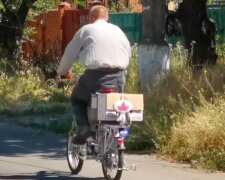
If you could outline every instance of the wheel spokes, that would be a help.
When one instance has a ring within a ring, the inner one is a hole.
[[[113,177],[114,179],[117,173],[118,169],[119,168],[110,168],[112,169],[107,168],[106,170],[107,172],[107,176],[108,176],[113,179]]]
[[[78,148],[75,144],[74,146],[72,143],[69,145],[68,154],[70,163],[74,169],[78,167],[79,161],[79,153]]]
[[[117,153],[110,153],[110,159],[107,159],[107,161],[111,160],[109,161],[111,161],[108,165],[108,162],[105,164],[105,170],[108,177],[110,177],[110,179],[114,179],[116,177],[118,170],[118,157]]]

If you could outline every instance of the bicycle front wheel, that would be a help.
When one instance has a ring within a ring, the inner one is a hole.
[[[76,145],[72,143],[72,140],[74,135],[73,131],[71,131],[68,133],[67,142],[67,159],[68,165],[70,169],[72,174],[78,174],[81,170],[83,166],[83,158],[82,160],[79,156],[79,145]]]

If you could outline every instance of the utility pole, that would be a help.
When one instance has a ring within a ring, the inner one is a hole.
[[[165,39],[166,33],[166,19],[167,11],[166,0],[143,0],[142,25],[143,23],[142,40],[138,50],[139,66],[139,76],[140,84],[143,88],[147,85],[151,85],[157,82],[161,77],[165,75],[169,69],[169,48],[168,44]]]

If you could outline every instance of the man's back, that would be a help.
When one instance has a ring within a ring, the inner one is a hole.
[[[130,52],[130,47],[129,42],[123,32],[118,27],[103,20],[99,20],[94,23],[85,26],[78,32],[81,40],[82,44],[81,43],[82,48],[79,55],[80,60],[83,65],[88,66],[89,69],[95,69],[101,67],[118,67],[124,69],[126,68],[129,62],[129,58],[130,54],[127,52]]]
[[[102,6],[94,6],[90,11],[89,15],[91,24],[85,25],[78,31],[70,42],[67,46],[63,55],[61,59],[60,64],[58,71],[59,74],[64,74],[68,72],[75,60],[79,58],[80,62],[84,66],[88,69],[97,69],[101,68],[120,69],[122,70],[127,69],[131,55],[131,49],[130,44],[126,36],[119,27],[116,26],[107,22],[108,18],[108,12],[106,8]]]

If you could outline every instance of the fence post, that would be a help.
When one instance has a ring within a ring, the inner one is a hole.
[[[63,28],[64,23],[63,20],[64,20],[63,18],[65,10],[68,10],[72,9],[72,8],[71,4],[66,2],[63,2],[59,4],[58,7],[58,11],[60,20],[61,32],[61,54],[63,54],[65,47],[65,39],[63,39],[64,37],[63,35],[64,31],[63,33],[64,27]]]
[[[46,29],[45,18],[45,14],[44,14],[41,19],[40,21],[41,29],[41,38],[42,52],[41,52],[43,56],[46,52]]]

